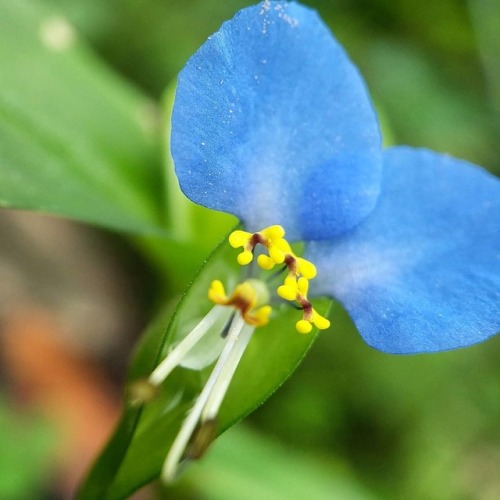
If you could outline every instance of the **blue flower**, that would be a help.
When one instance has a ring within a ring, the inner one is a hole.
[[[316,292],[331,295],[343,303],[367,344],[384,351],[394,353],[432,352],[467,346],[486,339],[500,330],[500,182],[482,169],[463,161],[429,151],[396,146],[383,152],[384,170],[381,193],[376,208],[365,221],[349,233],[327,242],[314,242],[309,245],[307,256],[315,262],[319,271],[316,282]]]
[[[500,330],[500,181],[475,165],[432,152],[402,146],[383,150],[377,119],[361,76],[315,12],[296,3],[267,1],[243,10],[225,24],[191,58],[179,76],[172,121],[171,148],[181,188],[190,199],[210,208],[231,213],[240,218],[244,227],[229,236],[230,246],[243,248],[237,259],[242,266],[255,260],[264,271],[279,265],[288,272],[276,292],[279,298],[294,302],[304,315],[295,325],[300,334],[329,327],[329,321],[315,310],[307,296],[328,295],[343,303],[368,345],[393,353],[431,352],[465,346],[485,339]],[[168,481],[176,477],[181,463],[202,454],[213,438],[217,415],[237,366],[256,328],[267,325],[274,318],[269,284],[255,268],[227,295],[223,283],[215,278],[207,293],[214,306],[169,352],[148,378],[153,387],[160,385],[178,365],[203,369],[218,360],[175,439],[165,460],[162,475]],[[213,332],[219,339],[215,352],[198,349],[201,341]],[[297,256],[284,236],[305,242],[304,258]]]
[[[379,192],[381,169],[381,139],[377,120],[363,81],[356,69],[315,12],[294,3],[265,2],[260,5],[241,10],[232,20],[227,22],[193,55],[180,74],[173,113],[171,147],[181,188],[190,199],[207,207],[231,213],[239,217],[250,232],[275,224],[282,224],[291,240],[307,240],[329,238],[353,227],[373,209]]]
[[[311,292],[329,295],[343,303],[367,344],[391,353],[431,352],[465,346],[484,340],[500,330],[500,181],[480,168],[438,153],[406,147],[383,149],[377,120],[362,78],[341,47],[314,11],[294,3],[268,1],[241,11],[206,42],[190,60],[180,74],[172,121],[171,147],[181,188],[191,200],[210,208],[231,213],[239,217],[250,233],[268,225],[281,224],[291,239],[306,241],[305,257],[315,262],[319,275],[311,286]]]

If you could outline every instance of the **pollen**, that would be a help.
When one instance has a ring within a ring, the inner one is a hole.
[[[262,326],[268,324],[272,310],[271,306],[265,304],[269,297],[266,285],[261,281],[257,280],[248,280],[237,285],[230,297],[226,293],[223,285],[220,280],[213,280],[208,291],[208,296],[211,301],[216,304],[226,306],[231,306],[240,311],[243,318],[246,323],[253,326]]]

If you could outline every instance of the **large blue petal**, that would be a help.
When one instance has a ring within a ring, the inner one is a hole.
[[[216,33],[194,54],[180,74],[173,113],[171,147],[181,188],[190,199],[205,206],[237,215],[249,230],[257,230],[272,224],[283,224],[290,239],[323,239],[341,233],[355,225],[372,210],[379,192],[381,155],[378,123],[363,82],[357,70],[315,12],[298,4],[283,2],[264,2],[260,5],[242,10]],[[324,204],[327,192],[330,205]],[[330,210],[333,203],[336,212]]]
[[[352,231],[333,241],[313,243],[308,248],[307,257],[317,264],[318,274],[316,292],[333,296],[343,303],[366,342],[377,349],[393,353],[433,352],[465,346],[482,341],[500,331],[500,180],[474,165],[429,151],[398,147],[386,151],[384,155],[384,173],[378,205],[366,220]]]

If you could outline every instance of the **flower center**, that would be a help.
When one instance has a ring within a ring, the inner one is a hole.
[[[284,282],[276,291],[278,296],[285,300],[296,303],[303,312],[303,318],[296,323],[296,329],[301,333],[310,333],[313,325],[320,329],[325,329],[330,326],[330,322],[315,310],[307,297],[309,281],[316,276],[316,268],[312,263],[296,255],[285,237],[285,231],[280,225],[274,225],[254,233],[238,230],[231,233],[229,237],[229,243],[234,248],[243,248],[236,261],[242,266],[250,264],[253,260],[257,245],[261,245],[267,253],[258,254],[257,261],[260,268],[267,271],[272,269],[277,265],[283,265],[288,272]],[[255,326],[267,325],[271,312],[270,306],[264,306],[256,311],[250,291],[246,292],[238,287],[250,286],[247,281],[237,286],[231,297],[226,296],[221,282],[217,280],[212,283],[209,292],[209,297],[214,303],[224,305],[233,305],[241,311],[246,322]],[[242,304],[247,309],[241,309]],[[259,319],[254,318],[256,313]]]
[[[224,346],[210,375],[195,403],[185,420],[169,451],[163,467],[162,476],[167,481],[174,479],[183,462],[201,457],[215,437],[216,427],[216,418],[240,360],[256,328],[268,324],[272,316],[271,297],[267,283],[271,280],[249,278],[236,285],[231,294],[226,293],[223,283],[219,280],[213,280],[208,290],[208,299],[216,305],[211,310],[168,354],[149,376],[148,383],[151,389],[159,386],[177,366],[181,365],[206,334],[219,332],[224,341]],[[284,237],[286,233],[281,226],[275,225],[254,233],[237,230],[230,234],[229,242],[232,247],[243,249],[236,259],[241,266],[249,265],[254,259],[256,247],[260,246],[257,262],[261,275],[279,265],[286,274],[283,284],[276,289],[275,298],[293,302],[302,310],[302,319],[296,322],[297,331],[304,334],[311,332],[313,325],[320,329],[327,329],[331,323],[316,311],[307,297],[309,281],[316,276],[316,268],[312,263],[296,255]],[[226,325],[221,331],[216,329],[222,319]],[[232,314],[226,310],[227,306],[236,309]],[[271,279],[277,277],[275,272]]]

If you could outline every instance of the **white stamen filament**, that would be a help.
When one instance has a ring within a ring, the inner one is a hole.
[[[214,419],[217,415],[223,400],[226,394],[237,367],[246,348],[250,340],[255,327],[245,323],[232,351],[228,360],[223,368],[216,385],[211,393],[203,411],[201,418],[201,422]]]
[[[166,357],[155,369],[151,374],[148,380],[152,384],[156,386],[161,384],[168,376],[181,362],[186,355],[209,330],[219,318],[224,309],[220,306],[214,306],[209,312],[197,325]]]
[[[163,481],[169,482],[176,477],[179,464],[198,424],[215,417],[222,402],[238,363],[250,339],[254,328],[245,323],[241,315],[237,314],[233,319],[224,348],[216,364],[194,406],[190,411],[172,445],[165,461],[162,472]]]

